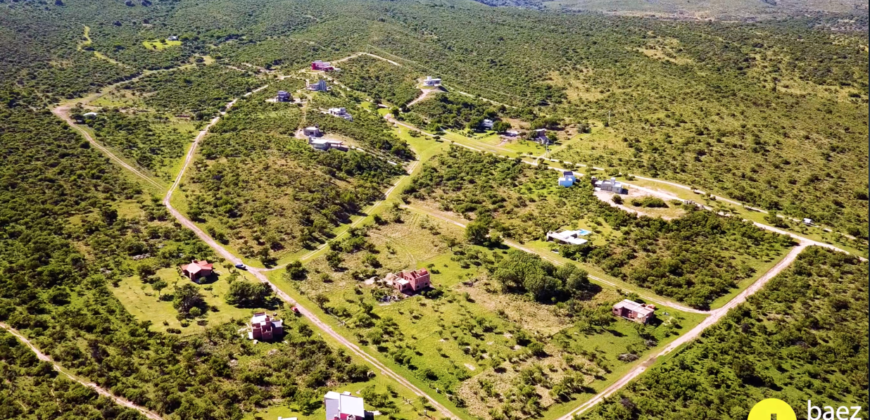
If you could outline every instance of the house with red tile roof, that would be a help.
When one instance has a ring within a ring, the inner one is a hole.
[[[205,260],[199,261],[193,260],[190,264],[182,265],[180,266],[183,275],[191,279],[192,281],[197,282],[198,279],[210,276],[213,272],[213,264],[209,263]]]

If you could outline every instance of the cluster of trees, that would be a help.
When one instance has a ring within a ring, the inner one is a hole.
[[[590,290],[590,284],[588,278],[588,273],[571,264],[557,267],[536,255],[517,250],[511,250],[505,258],[500,261],[492,275],[504,292],[527,293],[539,302],[550,302],[554,300],[566,300],[585,293]]]
[[[465,215],[480,227],[468,231],[470,241],[477,235],[483,241],[499,237],[522,241],[543,240],[547,232],[561,229],[583,219],[614,230],[613,236],[603,245],[560,246],[560,253],[565,257],[596,265],[611,275],[653,290],[658,294],[673,297],[699,308],[705,308],[718,297],[728,293],[738,282],[755,274],[750,264],[764,258],[776,257],[793,244],[789,237],[768,232],[735,218],[721,217],[712,212],[689,207],[684,217],[670,221],[637,216],[610,206],[594,197],[591,183],[582,182],[569,189],[554,188],[558,174],[544,166],[532,167],[519,161],[453,147],[426,166],[403,192],[404,199],[438,200],[441,208]]]
[[[591,419],[694,418],[745,419],[753,403],[767,398],[779,398],[796,408],[805,407],[808,399],[819,405],[868,407],[868,331],[867,310],[868,264],[847,255],[812,246],[802,253],[792,267],[777,276],[761,291],[739,306],[677,356],[650,370],[618,394],[608,399],[590,414]]]
[[[355,58],[351,61],[343,63],[340,71],[337,75],[338,80],[351,89],[369,94],[376,103],[385,102],[397,106],[405,105],[417,97],[421,92],[416,86],[420,74],[406,67],[399,67],[384,61],[363,55]]]
[[[129,157],[139,165],[152,171],[157,171],[173,165],[184,155],[185,147],[192,139],[191,133],[183,133],[177,128],[158,120],[153,114],[140,114],[130,115],[115,109],[108,109],[99,113],[97,117],[89,119],[83,121],[93,128],[97,140],[119,151],[124,155]],[[71,116],[75,119],[84,110],[78,110]]]
[[[214,65],[196,65],[191,68],[155,73],[129,84],[123,85],[122,89],[131,91],[135,95],[142,96],[145,103],[161,112],[171,112],[177,114],[185,114],[198,120],[209,119],[223,109],[230,100],[265,84],[263,80],[258,80],[249,73]]]
[[[503,106],[499,108],[481,100],[458,94],[447,93],[435,95],[413,106],[410,111],[423,117],[430,128],[437,128],[461,130],[465,129],[478,130],[484,118],[493,119],[497,118],[500,112],[507,111]]]

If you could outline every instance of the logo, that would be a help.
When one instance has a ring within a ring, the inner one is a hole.
[[[781,400],[773,398],[769,398],[761,401],[754,406],[749,413],[748,420],[798,420],[795,412],[787,403]],[[842,406],[835,408],[829,406],[819,407],[815,406],[808,399],[807,406],[807,420],[862,420],[859,416],[861,406],[849,407]]]
[[[772,398],[761,401],[754,406],[749,413],[748,420],[797,420],[797,417],[793,409],[785,402],[781,400]]]

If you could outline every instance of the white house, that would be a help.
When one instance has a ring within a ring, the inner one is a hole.
[[[600,190],[603,191],[613,192],[619,194],[626,194],[628,190],[624,188],[621,182],[616,181],[615,177],[610,179],[611,180],[599,181],[593,179],[594,185],[596,187]]]
[[[516,130],[507,130],[509,131],[505,132],[505,136],[510,137],[518,137],[520,133]]]
[[[556,240],[565,243],[573,245],[580,245],[584,244],[589,241],[579,238],[588,232],[582,230],[578,231],[549,232],[547,232],[547,241]]]
[[[311,126],[303,129],[304,135],[310,137],[320,137],[322,134],[318,127],[316,126]]]
[[[809,218],[804,218],[803,221],[804,224],[808,226],[812,226],[813,224],[813,220]]]
[[[328,391],[324,398],[324,402],[326,414],[325,420],[364,420],[366,417],[366,412],[364,408],[364,400],[360,397],[354,396],[349,392],[338,393],[333,391]]]
[[[427,76],[425,80],[423,82],[424,86],[431,87],[437,87],[441,85],[441,79],[439,78],[432,78],[431,76]]]
[[[340,141],[324,139],[320,139],[312,136],[308,140],[308,144],[312,146],[314,149],[319,150],[326,151],[331,149],[335,149],[341,151],[347,151],[348,147],[344,143]]]
[[[534,135],[533,140],[543,145],[547,145],[551,142],[546,133],[547,130],[543,128],[539,129],[534,130]]]
[[[482,123],[483,128],[490,130],[492,129],[494,125],[494,121],[490,119],[484,119]]]
[[[329,108],[328,111],[329,114],[335,116],[343,118],[349,121],[353,121],[353,117],[347,112],[345,108],[341,107],[342,108]]]
[[[174,36],[169,36],[167,39],[167,41],[177,41],[179,40],[178,36],[172,35]]]
[[[98,114],[95,112],[90,112],[83,114],[83,117],[88,119],[91,118],[95,118]]]

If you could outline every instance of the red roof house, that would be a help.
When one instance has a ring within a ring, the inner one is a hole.
[[[628,319],[640,323],[645,324],[654,316],[655,306],[651,304],[642,304],[626,299],[614,305],[612,309],[614,315]]]
[[[213,272],[213,264],[209,263],[205,260],[199,261],[194,260],[189,264],[183,265],[180,267],[182,271],[183,275],[189,278],[193,281],[197,281],[198,279],[210,276]]]
[[[319,71],[333,71],[334,67],[328,62],[324,62],[319,60],[312,62],[311,66],[312,70]]]

